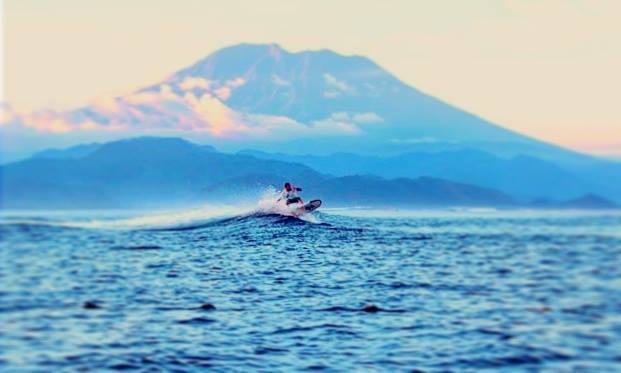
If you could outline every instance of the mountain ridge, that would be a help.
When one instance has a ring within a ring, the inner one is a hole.
[[[347,205],[438,206],[463,205],[484,206],[495,205],[510,206],[514,204],[513,199],[498,191],[471,185],[430,178],[388,180],[375,176],[352,175],[344,177],[331,177],[299,164],[289,162],[258,159],[250,156],[220,153],[180,139],[146,137],[105,143],[91,153],[80,158],[33,158],[1,166],[2,182],[2,195],[1,204],[3,208],[101,208],[148,207],[174,205],[193,205],[207,201],[217,202],[223,200],[224,191],[228,199],[239,200],[248,195],[255,197],[268,185],[257,186],[255,180],[269,180],[274,188],[288,180],[305,186],[305,190],[321,198],[325,197],[332,205]],[[215,195],[206,195],[202,192],[210,188]],[[264,172],[260,178],[256,179],[257,172]],[[253,184],[240,180],[250,180]]]
[[[593,192],[620,201],[621,197],[614,189],[606,189],[606,181],[597,176],[598,168],[587,174],[578,173],[537,158],[521,155],[509,158],[498,157],[486,152],[474,149],[462,149],[436,152],[423,151],[380,157],[341,152],[322,156],[269,153],[253,150],[242,150],[235,154],[268,160],[284,160],[307,166],[324,174],[339,177],[354,175],[374,175],[389,179],[404,177],[414,179],[427,176],[458,183],[472,184],[501,191],[525,203],[529,201],[543,198],[558,202],[579,197]],[[88,155],[106,144],[95,143],[60,149],[53,149],[35,154],[32,158],[73,159]],[[147,136],[141,139],[162,142],[184,143],[179,139],[170,139]],[[204,151],[219,153],[212,145],[196,145]],[[126,139],[118,142],[120,144],[131,140]]]
[[[597,183],[590,182],[574,172],[544,160],[529,156],[519,155],[508,158],[503,158],[475,149],[463,149],[438,152],[414,152],[382,157],[368,156],[350,153],[339,153],[321,156],[303,155],[287,155],[280,153],[269,153],[247,150],[238,152],[265,159],[274,159],[286,157],[292,161],[306,165],[324,173],[340,176],[364,173],[373,174],[387,178],[405,177],[414,178],[424,176],[436,177],[457,182],[463,182],[499,190],[526,201],[533,198],[544,197],[560,200],[564,199],[575,198],[586,193],[596,192],[605,193]],[[621,199],[621,194],[615,196]]]

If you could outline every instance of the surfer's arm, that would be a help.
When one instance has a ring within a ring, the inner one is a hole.
[[[277,202],[278,202],[285,198],[286,196],[286,192],[284,191],[283,190],[277,200]]]

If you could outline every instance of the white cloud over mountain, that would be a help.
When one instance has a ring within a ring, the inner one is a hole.
[[[48,110],[22,115],[13,113],[8,105],[3,110],[2,125],[16,124],[45,133],[65,133],[75,131],[114,131],[151,130],[168,130],[204,132],[216,138],[288,139],[303,137],[339,135],[355,135],[360,133],[361,129],[358,124],[379,123],[383,119],[373,112],[356,113],[338,112],[326,118],[308,123],[301,123],[287,116],[281,116],[238,112],[230,107],[226,103],[236,89],[244,85],[246,81],[241,77],[220,82],[208,80],[200,77],[187,77],[177,83],[160,85],[155,89],[137,91],[121,97],[100,99],[87,107],[68,112],[60,112]],[[275,75],[272,78],[277,85],[288,85],[285,80]],[[336,83],[343,89],[349,89],[342,83]]]

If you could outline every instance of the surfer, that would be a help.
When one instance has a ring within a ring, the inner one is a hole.
[[[297,187],[288,182],[284,183],[284,188],[279,197],[277,201],[285,200],[287,205],[291,204],[296,203],[304,204],[302,198],[298,196],[297,192],[301,192],[302,188]]]

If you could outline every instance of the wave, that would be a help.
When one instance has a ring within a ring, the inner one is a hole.
[[[322,224],[318,215],[309,213],[299,216],[294,213],[293,209],[277,201],[278,193],[272,188],[267,188],[255,206],[239,206],[235,207],[223,205],[217,206],[205,206],[195,211],[185,211],[173,217],[168,216],[160,222],[157,217],[145,217],[139,218],[138,222],[148,222],[145,226],[138,228],[143,230],[174,231],[192,230],[224,225],[242,223],[249,221],[259,221],[270,224],[275,223],[301,223]]]
[[[210,221],[199,221],[194,224],[182,225],[178,225],[166,227],[147,228],[142,230],[157,231],[185,231],[194,230],[240,224],[251,223],[263,225],[280,224],[286,224],[299,225],[312,224],[325,225],[325,223],[320,222],[315,215],[314,220],[307,217],[297,217],[271,213],[257,212],[252,212],[252,213],[225,218],[209,220]]]
[[[64,215],[56,213],[49,216],[39,213],[24,214],[13,216],[3,216],[0,220],[0,225],[37,226],[84,229],[127,230],[174,231],[192,230],[227,224],[242,223],[253,220],[269,224],[277,223],[296,224],[300,223],[321,224],[319,217],[314,214],[305,214],[297,217],[290,208],[277,202],[274,191],[268,189],[255,206],[239,206],[210,204],[191,209],[173,211],[147,212],[140,212],[136,216],[124,217],[127,213],[105,216],[98,218],[91,217],[97,212],[91,212],[90,216],[71,213]]]

